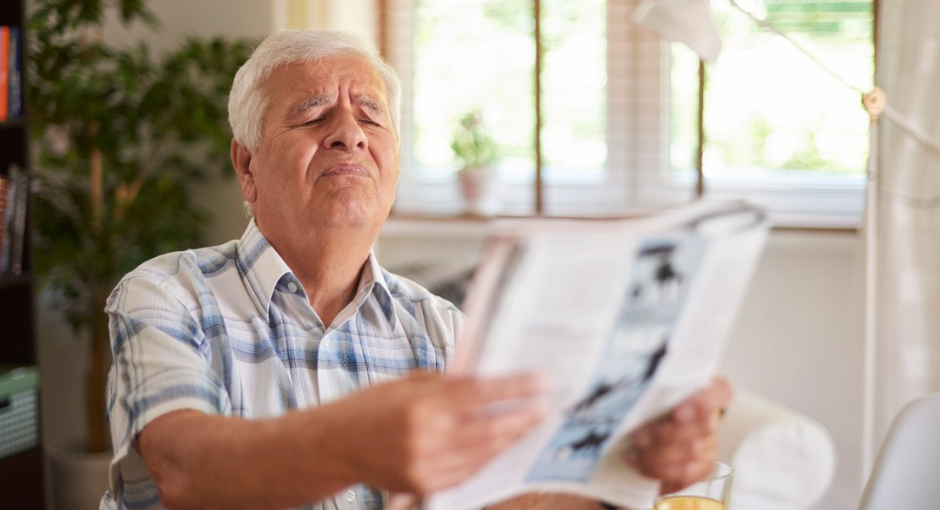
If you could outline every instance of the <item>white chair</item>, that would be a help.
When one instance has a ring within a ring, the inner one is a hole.
[[[719,459],[729,463],[735,468],[728,508],[735,510],[809,510],[815,506],[829,487],[835,473],[836,455],[834,443],[829,433],[821,424],[798,412],[753,393],[737,388],[735,397],[728,407],[719,429]]]
[[[940,508],[940,394],[933,394],[911,402],[901,410],[895,418],[880,451],[862,497],[859,510],[928,509]]]

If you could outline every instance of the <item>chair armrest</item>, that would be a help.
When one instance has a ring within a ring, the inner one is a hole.
[[[835,446],[829,433],[821,424],[795,411],[748,392],[739,390],[727,409],[719,429],[719,458],[735,467],[729,506],[732,510],[806,510],[818,502],[832,481],[836,462]]]

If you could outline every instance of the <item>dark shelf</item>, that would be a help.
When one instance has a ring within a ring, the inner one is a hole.
[[[22,274],[20,275],[0,275],[0,290],[13,287],[21,287],[30,285],[32,281],[32,276],[29,274]]]
[[[5,26],[22,26],[23,22],[23,18],[24,6],[22,1],[13,1],[5,0],[3,3],[3,7],[0,11],[0,25]]]
[[[0,364],[27,365],[37,365],[34,299],[34,278],[30,270],[32,257],[30,228],[32,224],[30,207],[28,205],[23,266],[25,270],[22,275],[0,275],[0,323],[4,329],[0,336]],[[43,454],[40,446],[0,460],[0,510],[42,510],[44,506],[44,491]],[[0,169],[6,173],[6,167],[14,164],[23,169],[30,169],[29,135],[29,115],[25,109],[20,116],[0,122]],[[0,25],[21,28],[21,50],[28,46],[29,33],[26,21],[26,0],[0,0]],[[21,97],[25,98],[28,76],[24,71],[21,75]]]
[[[41,510],[44,506],[42,484],[42,454],[41,449],[37,447],[0,460],[0,494],[4,494],[0,501],[0,510]]]
[[[16,164],[21,167],[28,168],[28,136],[24,125],[17,127],[13,125],[3,128],[0,132],[0,168],[11,164]]]
[[[23,128],[27,127],[26,119],[19,117],[15,119],[11,119],[1,122],[0,123],[0,130],[19,128]]]

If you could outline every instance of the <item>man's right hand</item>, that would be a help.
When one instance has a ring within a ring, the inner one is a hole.
[[[323,447],[347,461],[350,472],[354,479],[393,491],[425,495],[461,482],[526,434],[544,417],[545,411],[538,398],[547,388],[544,378],[536,375],[519,375],[488,379],[443,377],[434,373],[417,373],[397,381],[376,385],[320,408],[318,418],[327,418],[340,434]]]

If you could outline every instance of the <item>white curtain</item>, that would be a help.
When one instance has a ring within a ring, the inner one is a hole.
[[[876,452],[892,419],[905,403],[925,393],[940,391],[940,154],[883,116],[879,123],[879,161],[878,198],[870,206],[875,215],[873,226],[866,226],[866,236],[875,236],[874,279],[874,342],[869,344],[873,364],[869,422],[871,452]],[[889,106],[921,131],[935,147],[940,142],[940,0],[882,0],[879,15],[879,48],[876,83],[885,90]]]

